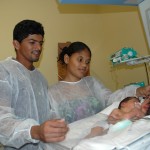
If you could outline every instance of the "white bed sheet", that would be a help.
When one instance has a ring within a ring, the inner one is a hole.
[[[106,150],[134,150],[150,150],[150,116],[145,117],[148,119],[142,119],[138,120],[131,125],[120,132],[108,134],[102,136],[98,136],[90,139],[84,139],[85,136],[89,133],[91,129],[94,124],[101,120],[105,120],[106,119],[108,114],[115,108],[117,108],[117,107],[119,103],[118,102],[114,102],[113,104],[101,112],[97,114],[87,118],[77,121],[68,125],[70,129],[64,141],[54,144],[55,150],[101,150],[99,149]],[[49,148],[49,144],[46,144],[46,150],[50,150]]]
[[[97,150],[101,149],[105,150],[122,149],[134,150],[136,149],[143,150],[147,149],[145,148],[150,145],[150,120],[146,119],[140,119],[132,124],[132,125],[121,131],[108,134],[102,136],[98,136],[94,138],[83,140],[78,143],[77,146],[75,146],[73,150]],[[143,144],[138,144],[141,143]]]

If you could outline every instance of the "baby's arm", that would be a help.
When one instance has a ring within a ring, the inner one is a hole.
[[[101,120],[95,123],[92,127],[89,133],[85,138],[91,138],[96,136],[100,136],[106,134],[109,127],[109,125],[106,119],[102,120]]]
[[[113,124],[117,122],[122,120],[123,119],[132,119],[130,120],[138,119],[142,118],[144,115],[144,113],[137,107],[136,107],[129,112],[123,112],[119,109],[114,109],[108,117],[108,121],[113,120],[115,118],[116,119],[114,123]]]
[[[123,119],[123,115],[125,115],[120,111],[122,110],[115,108],[117,109],[115,109],[109,114],[108,119],[108,123],[110,124],[114,124],[122,120]]]
[[[95,126],[97,127],[93,127],[90,132],[85,138],[91,138],[102,135],[104,130],[104,128],[99,126]]]
[[[98,122],[96,126],[91,129],[91,132],[84,138],[92,138],[93,137],[102,135],[106,133],[109,127],[107,120],[103,122]],[[124,115],[123,117],[124,113],[122,113],[120,109],[114,109],[108,117],[110,120],[111,116],[113,118],[118,118],[114,121],[117,121],[115,123],[123,119]]]

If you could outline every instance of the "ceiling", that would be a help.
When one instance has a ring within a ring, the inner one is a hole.
[[[143,1],[145,0],[57,0],[60,2],[58,3],[65,4],[86,4],[101,5],[126,5],[130,6],[128,5],[132,6],[136,6]]]

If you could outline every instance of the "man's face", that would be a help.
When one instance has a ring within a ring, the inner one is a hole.
[[[19,42],[15,40],[14,42],[14,46],[16,50],[16,56],[17,54],[16,58],[19,62],[23,63],[25,66],[34,63],[32,62],[37,62],[39,60],[41,52],[42,52],[43,38],[42,36],[37,34],[32,34],[34,35],[30,35],[26,38],[22,40],[23,41],[19,43]]]

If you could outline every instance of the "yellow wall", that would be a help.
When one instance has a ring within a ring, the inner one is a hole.
[[[40,22],[44,25],[46,34],[45,37],[45,41],[43,53],[41,60],[38,66],[39,70],[44,74],[50,84],[56,83],[58,79],[57,76],[57,46],[58,42],[75,41],[83,41],[91,48],[92,52],[91,74],[102,80],[105,85],[109,88],[114,90],[121,87],[126,84],[133,82],[144,81],[146,82],[146,76],[144,67],[141,65],[135,67],[123,66],[119,66],[114,69],[109,61],[109,56],[116,51],[125,46],[132,47],[138,51],[139,55],[146,55],[149,53],[147,47],[143,30],[140,20],[137,7],[113,6],[77,5],[59,5],[56,0],[10,0],[0,0],[0,16],[1,20],[0,27],[0,49],[1,53],[0,56],[0,60],[1,60],[9,56],[16,56],[12,44],[12,31],[16,23],[24,19],[34,19]]]

